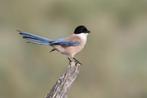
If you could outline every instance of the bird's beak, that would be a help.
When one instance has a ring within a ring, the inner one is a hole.
[[[87,33],[91,33],[88,29]]]

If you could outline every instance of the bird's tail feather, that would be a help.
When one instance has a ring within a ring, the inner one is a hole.
[[[33,34],[25,32],[21,32],[20,30],[16,30],[18,31],[20,35],[23,35],[21,36],[29,42],[37,44],[46,45],[50,45],[51,40],[45,37],[40,36]]]

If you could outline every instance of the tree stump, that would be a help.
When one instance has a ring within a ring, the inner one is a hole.
[[[77,77],[79,73],[80,68],[80,64],[75,62],[76,61],[72,61],[68,66],[64,73],[61,75],[55,84],[45,98],[67,98],[67,94],[72,84],[75,80]]]

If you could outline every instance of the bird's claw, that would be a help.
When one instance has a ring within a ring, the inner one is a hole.
[[[82,64],[82,63],[75,58],[73,58],[75,61],[77,66],[77,64],[83,65]]]

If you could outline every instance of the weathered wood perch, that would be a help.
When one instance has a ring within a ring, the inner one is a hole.
[[[55,84],[47,95],[46,98],[67,98],[67,94],[70,88],[72,83],[74,82],[77,77],[79,73],[80,68],[80,64],[78,64],[74,61],[72,61],[68,66],[64,73],[61,75]]]

